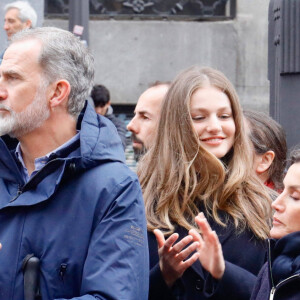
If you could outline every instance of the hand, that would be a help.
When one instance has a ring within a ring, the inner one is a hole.
[[[212,230],[203,213],[199,213],[195,220],[197,224],[201,230],[202,236],[194,229],[189,230],[189,234],[193,236],[194,240],[199,242],[199,246],[197,250],[199,254],[199,260],[202,265],[214,278],[219,279],[223,277],[225,269],[225,263],[222,251],[222,247],[217,236],[216,232]]]
[[[193,241],[193,237],[190,235],[185,237],[181,240],[178,243],[174,244],[177,240],[179,236],[177,233],[172,234],[166,241],[163,234],[159,229],[155,229],[154,232],[158,244],[159,264],[163,277],[169,288],[174,284],[177,279],[181,277],[187,268],[188,268],[199,258],[199,254],[196,251],[189,259],[188,257],[191,253],[195,251],[199,244],[198,242],[194,242],[187,247],[185,247]]]

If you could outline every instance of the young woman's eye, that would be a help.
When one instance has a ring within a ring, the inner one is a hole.
[[[229,114],[224,114],[220,115],[220,118],[222,119],[226,119],[231,118],[231,115]]]
[[[204,117],[202,116],[195,116],[191,118],[193,119],[192,120],[196,121],[200,121],[204,119]]]

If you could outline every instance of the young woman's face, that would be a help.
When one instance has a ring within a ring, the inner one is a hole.
[[[273,218],[273,226],[270,232],[270,236],[273,238],[278,239],[288,234],[293,232],[300,231],[300,163],[295,163],[289,168],[287,173],[284,179],[284,190],[272,204],[272,207],[275,211]]]
[[[191,98],[190,107],[191,115],[193,122],[193,126],[199,137],[201,145],[207,150],[213,154],[218,158],[224,157],[230,150],[234,144],[235,134],[235,123],[233,118],[230,100],[225,93],[216,88],[211,86],[198,89],[194,92]]]

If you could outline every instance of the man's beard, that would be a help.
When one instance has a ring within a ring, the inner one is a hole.
[[[137,137],[135,134],[135,133],[132,132],[131,136],[131,140],[134,141],[139,142],[142,146],[142,148],[134,148],[133,146],[134,153],[134,157],[137,162],[139,161],[139,160],[146,152],[147,151],[143,142],[138,138]]]
[[[31,104],[26,107],[24,111],[18,113],[14,111],[10,108],[5,105],[0,104],[0,109],[5,109],[9,115],[2,116],[0,113],[0,136],[7,134],[13,137],[19,138],[41,126],[45,120],[47,120],[50,114],[50,111],[47,105],[46,96],[46,85],[42,79],[39,86],[34,99]]]

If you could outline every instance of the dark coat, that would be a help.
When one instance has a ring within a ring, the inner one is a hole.
[[[269,240],[268,260],[263,267],[259,274],[257,282],[250,300],[264,300],[268,299],[281,300],[300,300],[300,232],[294,232],[278,240]]]
[[[154,234],[148,232],[148,237],[150,256],[150,282],[149,299],[154,300],[188,300],[209,299],[230,300],[239,299],[237,300],[249,299],[256,280],[256,276],[263,265],[266,257],[266,246],[265,242],[256,239],[250,231],[246,230],[238,235],[232,223],[225,228],[208,219],[211,226],[216,232],[222,245],[225,261],[225,272],[222,280],[218,281],[213,279],[202,267],[198,260],[192,265],[175,284],[171,291],[166,285],[162,277],[158,263],[159,261],[157,247],[157,243]],[[187,231],[182,228],[178,228],[179,238],[180,239],[187,235]]]
[[[33,254],[40,259],[40,291],[43,300],[64,299],[82,300],[103,299],[145,300],[148,296],[149,264],[144,207],[141,191],[136,175],[128,169],[124,162],[124,152],[119,139],[109,120],[96,114],[93,108],[87,106],[83,115],[79,116],[78,127],[80,134],[80,141],[75,142],[51,157],[51,161],[25,184],[17,165],[17,161],[0,138],[0,241],[3,247],[0,252],[0,300],[19,300],[24,299],[22,263],[27,254]]]
[[[113,114],[113,110],[110,106],[105,116],[107,118],[114,124],[116,128],[120,138],[121,139],[124,150],[125,150],[126,146],[126,136],[127,130],[125,122],[120,119]]]

